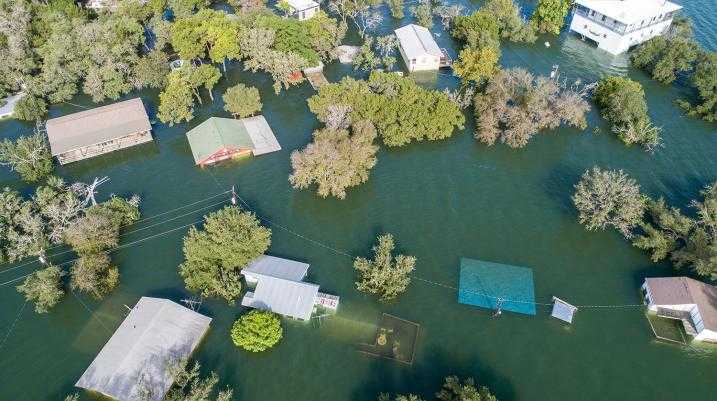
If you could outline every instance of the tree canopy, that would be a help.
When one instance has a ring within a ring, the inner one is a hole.
[[[53,169],[52,162],[52,156],[45,135],[37,129],[33,135],[20,137],[15,141],[10,141],[8,138],[0,142],[0,164],[8,166],[19,174],[24,181],[35,182],[40,180],[50,175]]]
[[[406,291],[411,279],[409,274],[415,269],[416,258],[413,256],[393,255],[395,244],[392,234],[382,234],[377,239],[378,243],[372,248],[374,255],[372,260],[361,257],[354,258],[354,268],[359,276],[355,286],[359,291],[377,295],[383,301],[391,300]]]
[[[187,289],[198,292],[205,297],[222,297],[232,305],[241,292],[240,272],[243,268],[266,251],[270,244],[271,230],[262,226],[253,213],[241,211],[238,207],[229,206],[206,216],[202,230],[192,227],[184,240],[183,249],[185,260],[179,267],[179,273],[183,278]]]
[[[214,372],[210,372],[209,376],[201,379],[200,374],[200,364],[196,361],[190,368],[187,359],[183,359],[178,361],[170,361],[169,372],[172,379],[172,385],[163,401],[231,401],[233,396],[233,390],[228,387],[217,392],[216,397],[212,397],[215,391],[215,388],[219,381],[218,375]],[[150,386],[141,386],[139,399],[143,401],[149,401],[151,398],[151,391]],[[147,384],[151,383],[152,378],[148,378],[140,377],[140,380],[145,380]]]
[[[654,79],[665,84],[673,82],[679,73],[685,73],[691,71],[699,53],[699,47],[693,37],[692,28],[689,20],[682,18],[675,18],[672,25],[666,34],[659,35],[639,45],[631,55],[631,61],[634,66],[649,72]]]
[[[710,122],[717,122],[717,53],[713,52],[705,52],[699,56],[693,73],[690,79],[692,86],[697,90],[698,102],[693,103],[683,100],[679,101],[680,106],[687,111],[690,116],[698,117]]]
[[[224,109],[230,113],[236,118],[245,118],[253,115],[261,110],[262,106],[259,90],[253,87],[248,87],[240,83],[227,89],[222,98],[224,102]]]
[[[60,302],[64,295],[61,279],[65,274],[61,269],[56,266],[49,266],[49,267],[36,271],[27,276],[22,284],[17,287],[18,292],[24,295],[27,301],[33,302],[36,313],[46,313]]]
[[[233,325],[231,331],[231,337],[233,342],[236,346],[251,352],[260,352],[265,351],[274,346],[281,340],[283,333],[280,320],[278,316],[272,312],[259,310],[253,310],[241,316]]]
[[[539,0],[535,10],[531,18],[531,23],[534,24],[538,32],[549,33],[556,35],[558,35],[564,25],[565,19],[569,11],[571,4],[571,0]]]

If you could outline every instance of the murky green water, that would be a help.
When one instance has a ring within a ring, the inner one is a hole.
[[[533,267],[537,300],[548,303],[552,294],[577,304],[639,304],[637,289],[642,277],[671,274],[667,266],[656,266],[614,232],[588,233],[579,226],[569,196],[581,172],[594,165],[627,170],[650,195],[662,195],[675,205],[684,205],[704,185],[717,179],[717,125],[683,117],[672,101],[689,91],[683,87],[658,85],[642,73],[629,68],[625,57],[612,58],[566,34],[557,39],[545,36],[533,46],[506,45],[503,49],[503,66],[522,66],[544,75],[557,63],[565,77],[593,80],[606,73],[626,73],[644,85],[652,118],[664,127],[665,147],[653,155],[621,145],[593,109],[588,130],[561,129],[538,137],[524,150],[480,146],[471,136],[472,122],[465,131],[444,142],[416,144],[394,151],[382,150],[369,182],[351,191],[345,201],[317,199],[310,191],[292,191],[287,181],[290,151],[305,146],[318,123],[308,111],[305,100],[314,93],[308,84],[274,96],[268,76],[231,70],[214,93],[221,93],[227,85],[244,82],[261,88],[265,115],[282,145],[283,151],[203,170],[195,167],[184,133],[211,115],[226,115],[218,102],[198,110],[191,124],[170,127],[154,124],[155,143],[57,169],[67,180],[86,180],[107,174],[111,179],[101,193],[140,194],[144,216],[152,216],[225,191],[232,183],[259,214],[288,229],[345,253],[366,253],[377,232],[394,232],[402,250],[418,256],[417,273],[422,279],[457,286],[459,257],[469,257]],[[533,317],[505,313],[500,319],[490,319],[491,312],[457,304],[455,291],[416,280],[396,303],[381,304],[354,291],[351,260],[274,226],[271,254],[310,262],[310,281],[319,283],[324,291],[342,296],[340,312],[320,325],[285,322],[285,339],[274,351],[250,356],[231,345],[227,328],[243,310],[217,301],[205,301],[200,311],[214,318],[211,330],[196,356],[206,368],[219,371],[222,385],[234,386],[237,400],[307,401],[312,400],[372,401],[379,391],[416,392],[430,397],[446,374],[471,375],[492,388],[501,400],[707,400],[714,391],[717,354],[655,342],[641,309],[581,309],[570,328],[550,318],[544,307]],[[0,286],[0,342],[17,316],[17,323],[0,350],[0,400],[51,401],[64,397],[124,317],[126,307],[145,294],[179,300],[188,296],[175,269],[181,261],[182,228],[137,244],[112,255],[121,270],[121,285],[114,294],[101,302],[69,296],[51,314],[38,316],[28,307],[17,315],[24,301],[11,285]],[[422,324],[415,363],[411,367],[355,353],[355,344],[368,340],[382,311]],[[135,229],[177,218],[122,237],[126,244],[197,221],[211,207],[182,217],[186,212],[216,203],[216,199],[144,222]],[[696,18],[698,38],[713,51],[717,43],[710,0],[689,2],[687,12]],[[31,127],[10,120],[0,122],[3,138],[29,132]],[[0,284],[27,274],[35,265],[0,271]],[[339,64],[327,67],[327,78],[334,82],[351,70]],[[445,87],[457,84],[451,76],[438,76],[427,84]],[[142,97],[155,116],[157,92],[143,92]],[[4,170],[0,179],[3,186],[25,187]],[[440,45],[457,50],[436,24]],[[53,116],[80,110],[67,104],[51,111]],[[89,105],[82,97],[73,103]],[[591,133],[596,125],[604,134]]]

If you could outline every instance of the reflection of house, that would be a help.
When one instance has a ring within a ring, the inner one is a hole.
[[[303,282],[309,268],[308,264],[271,256],[265,255],[258,258],[241,271],[248,283],[257,285],[254,290],[246,293],[242,300],[242,306],[271,311],[281,315],[301,320],[309,320],[316,304],[333,310],[338,308],[339,297],[318,292],[319,285]]]
[[[319,4],[311,0],[285,0],[290,9],[289,14],[293,16],[299,20],[306,20],[312,18],[319,10]]]
[[[669,1],[663,0],[576,0],[570,30],[575,32],[597,43],[599,48],[603,49],[613,54],[619,54],[625,52],[632,46],[639,44],[665,32],[671,24],[674,14],[683,7]]]
[[[200,166],[212,164],[216,162],[249,154],[259,155],[280,150],[281,148],[273,132],[263,116],[257,116],[239,120],[226,118],[212,117],[206,120],[196,127],[186,133],[195,162]]]
[[[399,49],[409,72],[418,71],[437,70],[448,62],[445,54],[438,46],[431,33],[427,28],[413,24],[409,24],[394,31],[399,41]]]
[[[132,99],[48,120],[46,124],[47,133],[52,155],[56,157],[60,164],[64,164],[88,158],[144,143],[152,141],[151,126],[146,111],[140,98]]]
[[[642,291],[649,310],[661,317],[681,320],[687,334],[694,336],[694,340],[702,341],[717,342],[717,287],[686,277],[671,277],[667,278],[647,278],[642,287]]]
[[[142,400],[157,401],[162,400],[174,381],[167,368],[179,359],[188,357],[197,346],[208,329],[212,319],[166,299],[142,297],[133,308],[75,385],[121,401],[138,401]],[[143,398],[142,393],[148,391],[150,395],[148,398]]]

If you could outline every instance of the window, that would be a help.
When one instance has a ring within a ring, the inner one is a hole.
[[[593,10],[590,11],[590,16],[594,16],[595,15],[595,11]]]
[[[601,19],[604,23],[606,20],[606,16],[602,16],[602,19]]]
[[[415,64],[416,63],[416,59],[411,59],[411,64]]]

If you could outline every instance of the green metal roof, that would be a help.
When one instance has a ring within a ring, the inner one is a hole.
[[[242,121],[228,118],[211,117],[186,133],[195,162],[198,163],[202,160],[223,148],[254,149],[255,146],[250,135]]]

